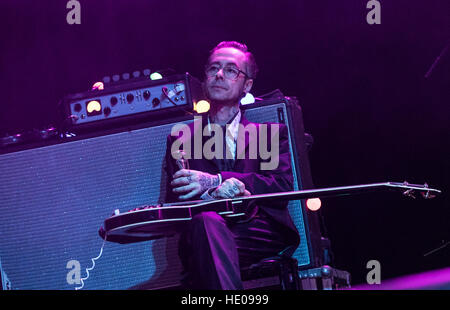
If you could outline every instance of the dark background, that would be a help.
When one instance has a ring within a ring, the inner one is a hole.
[[[373,258],[381,262],[381,279],[386,279],[449,266],[449,247],[424,255],[449,241],[450,132],[449,128],[450,78],[450,50],[444,53],[429,77],[424,78],[432,64],[450,42],[450,2],[446,0],[412,1],[403,0],[381,1],[381,25],[367,25],[366,0],[328,1],[283,0],[271,1],[240,1],[81,0],[81,25],[67,25],[67,1],[2,0],[0,4],[0,87],[1,93],[0,134],[13,134],[36,128],[45,128],[58,122],[57,103],[65,95],[84,91],[104,76],[148,68],[154,70],[170,67],[179,72],[188,72],[199,78],[203,77],[202,69],[209,50],[222,40],[244,41],[255,55],[261,71],[254,85],[253,94],[261,95],[279,88],[285,95],[298,97],[303,108],[305,128],[315,139],[310,158],[315,187],[326,187],[392,181],[428,184],[445,192],[435,200],[410,199],[397,194],[376,194],[323,200],[322,212],[335,257],[333,265],[352,274],[354,283],[364,283],[367,272],[366,263]]]

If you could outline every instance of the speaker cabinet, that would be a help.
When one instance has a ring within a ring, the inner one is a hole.
[[[176,286],[179,282],[181,269],[177,251],[178,236],[131,244],[105,243],[101,256],[99,256],[103,241],[98,235],[98,230],[104,220],[117,209],[124,212],[137,207],[156,203],[165,195],[165,177],[163,167],[166,139],[175,123],[192,121],[186,117],[119,129],[113,132],[90,134],[60,141],[46,142],[17,149],[2,150],[0,157],[0,224],[0,234],[2,238],[0,253],[3,268],[15,289],[116,289],[158,289]],[[312,184],[304,137],[303,121],[300,107],[296,101],[285,99],[275,99],[243,107],[247,118],[254,122],[283,122],[289,129],[295,190],[311,188]],[[306,209],[302,201],[291,201],[288,207],[301,236],[301,244],[293,255],[298,259],[300,268],[318,265],[318,247],[320,236],[316,215]]]

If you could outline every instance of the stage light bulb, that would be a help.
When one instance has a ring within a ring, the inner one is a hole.
[[[308,209],[312,211],[316,211],[320,209],[321,205],[321,200],[318,198],[311,198],[306,200],[306,205]]]
[[[87,112],[90,113],[95,112],[93,111],[100,112],[101,110],[101,106],[100,102],[99,102],[95,100],[91,100],[93,101],[89,101],[86,108],[87,108]]]
[[[246,95],[242,98],[240,102],[242,105],[251,104],[255,102],[255,100],[254,96],[250,93],[246,93]]]
[[[199,102],[195,103],[194,104],[194,110],[198,113],[204,113],[209,111],[210,107],[210,103],[208,101],[204,100],[200,100]]]
[[[103,82],[97,82],[93,84],[92,89],[93,90],[102,90],[104,89],[104,85]]]
[[[155,72],[151,74],[150,77],[151,80],[157,80],[162,79],[162,75],[160,73],[156,72]]]

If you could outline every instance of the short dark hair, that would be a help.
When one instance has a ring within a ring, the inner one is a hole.
[[[258,68],[255,59],[254,55],[250,52],[249,53],[248,48],[245,44],[235,41],[222,41],[210,51],[209,57],[208,60],[209,60],[214,52],[219,49],[224,48],[233,48],[237,49],[241,51],[245,54],[246,58],[246,73],[250,79],[255,79],[258,72]]]

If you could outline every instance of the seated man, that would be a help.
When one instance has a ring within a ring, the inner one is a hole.
[[[201,117],[199,128],[197,120],[188,125],[189,130],[181,135],[168,137],[166,156],[167,188],[166,202],[186,201],[190,200],[232,198],[242,196],[278,192],[291,191],[293,182],[287,127],[281,123],[273,126],[248,122],[240,108],[240,100],[251,88],[257,72],[257,67],[253,56],[244,44],[226,41],[219,44],[211,51],[206,67],[205,91],[211,105],[210,110]],[[179,252],[184,270],[183,285],[193,289],[243,289],[240,270],[265,258],[273,256],[289,247],[295,249],[299,242],[299,235],[290,217],[287,207],[287,202],[264,204],[257,202],[249,207],[246,219],[238,221],[225,218],[214,212],[203,212],[193,217],[181,234],[179,248]],[[189,143],[191,152],[188,160],[189,168],[180,168],[177,164],[172,147],[178,139]],[[224,131],[218,136],[223,137],[223,145],[214,144],[214,155],[218,149],[224,156],[208,156],[204,127],[216,129],[205,132],[217,132],[217,127]],[[265,143],[266,149],[277,147],[275,164],[267,163],[267,157],[259,153],[254,155],[255,149],[261,151],[260,143]],[[200,130],[202,145],[195,141],[196,130]],[[253,126],[256,130],[248,130],[249,140],[242,130]],[[267,134],[263,134],[262,126],[266,126]]]

